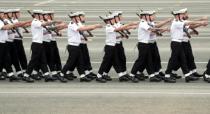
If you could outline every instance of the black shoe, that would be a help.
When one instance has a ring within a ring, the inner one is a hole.
[[[204,75],[199,74],[196,72],[192,74],[194,75],[192,76],[198,77],[199,77],[199,78],[203,76]]]
[[[30,77],[25,77],[25,76],[21,79],[24,81],[28,82],[29,83],[33,83],[34,81],[34,79]]]
[[[86,77],[80,78],[80,82],[89,82],[93,80],[89,78],[85,76]]]
[[[23,74],[21,73],[16,76],[20,78],[20,79],[23,78]]]
[[[166,75],[162,72],[159,72],[159,75],[163,77]]]
[[[61,76],[58,76],[57,78],[60,82],[65,83],[67,82],[67,79]]]
[[[134,83],[138,83],[139,81],[139,79],[134,76],[129,76],[129,80],[133,82]]]
[[[54,81],[54,77],[53,79],[50,75],[46,75],[44,79],[45,79],[45,82],[50,82]]]
[[[119,79],[120,82],[126,82],[130,80],[125,76],[121,76]]]
[[[7,72],[3,72],[0,74],[6,78],[10,78],[7,76]]]
[[[69,74],[65,74],[64,77],[65,78],[69,80],[74,80],[74,77],[71,75],[74,73],[70,74],[72,73]]]
[[[95,79],[95,76],[93,76],[89,74],[87,75],[86,76],[86,77],[92,80]]]
[[[136,78],[141,81],[145,81],[143,80],[147,79],[143,73],[139,74],[136,74],[135,77]]]
[[[112,78],[111,77],[107,75],[104,75],[101,77],[107,81],[112,81]]]
[[[206,74],[206,70],[203,74],[203,80],[206,81],[207,81],[207,79],[205,75]]]
[[[78,77],[76,76],[72,73],[70,73],[69,76],[75,79]]]
[[[20,80],[21,79],[17,77],[13,75],[9,77],[9,81],[11,82]]]
[[[93,78],[94,77],[95,80],[97,77],[97,75],[95,73],[91,72],[90,72],[89,76],[90,74]]]
[[[195,77],[192,75],[185,77],[185,80],[186,82],[195,81],[199,79],[198,77]]]
[[[45,78],[42,72],[38,72],[37,76],[41,78],[42,79],[43,78],[44,79]]]
[[[165,76],[159,75],[160,74],[154,76],[160,79],[160,80],[164,80],[165,78]]]
[[[206,78],[206,82],[210,83],[210,78]]]
[[[30,77],[35,80],[41,80],[43,78],[39,75],[41,74],[32,74]]]
[[[102,83],[106,83],[106,80],[104,78],[100,77],[101,78],[96,78],[96,81]]]
[[[181,76],[180,76],[174,73],[172,73],[170,74],[171,78],[177,79],[181,79],[183,77]]]
[[[150,82],[161,82],[161,79],[160,79],[155,76],[151,77],[149,79]]]
[[[2,75],[0,75],[0,80],[6,80],[6,77]]]
[[[164,82],[169,83],[176,83],[176,80],[173,78],[169,77],[165,77],[164,80]]]

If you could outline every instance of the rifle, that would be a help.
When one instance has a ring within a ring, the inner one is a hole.
[[[87,41],[87,37],[85,35],[83,31],[79,31],[80,35],[82,35],[85,41]],[[71,17],[68,13],[69,18],[71,18]],[[77,22],[76,24],[78,25]]]
[[[35,18],[34,15],[29,11],[31,10],[27,10],[27,12],[33,17],[31,18]],[[51,34],[52,33],[46,26],[42,26]]]
[[[62,36],[62,34],[61,34],[56,30],[51,30],[55,33],[56,33],[57,36]],[[44,15],[43,17],[46,22],[47,20],[48,22],[48,20],[44,18]],[[51,19],[52,21],[52,17],[49,15]]]
[[[15,28],[15,31],[22,40],[23,37],[19,31],[18,28]],[[14,23],[10,17],[8,13],[7,14],[8,19],[13,25]]]
[[[126,37],[125,34],[121,33],[123,32],[118,31],[118,32],[121,36],[122,37]],[[102,20],[106,23],[107,22],[103,19],[104,18],[100,16],[98,17]]]

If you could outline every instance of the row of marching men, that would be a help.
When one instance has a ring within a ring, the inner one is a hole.
[[[73,73],[74,69],[77,68],[81,82],[89,82],[94,79],[99,82],[105,83],[105,82],[113,80],[108,74],[112,66],[118,74],[120,83],[126,81],[138,82],[147,78],[142,72],[146,69],[151,82],[159,82],[162,80],[169,83],[175,83],[177,78],[182,78],[173,72],[181,68],[185,77],[186,82],[198,80],[202,75],[197,73],[191,46],[189,39],[193,34],[198,34],[197,27],[208,26],[207,17],[203,17],[200,19],[192,21],[188,19],[187,9],[182,9],[177,11],[173,11],[174,18],[171,18],[155,23],[155,11],[142,11],[136,15],[140,17],[140,22],[133,22],[126,24],[121,24],[122,16],[122,12],[118,11],[109,13],[111,14],[104,17],[100,17],[106,24],[105,30],[106,32],[106,37],[104,50],[105,52],[102,62],[97,75],[93,73],[87,46],[87,37],[93,36],[91,31],[98,28],[102,28],[102,24],[88,25],[84,25],[85,21],[85,12],[72,12],[68,15],[72,20],[67,24],[61,21],[57,21],[53,20],[54,12],[50,11],[34,10],[29,12],[34,19],[31,21],[19,22],[18,19],[20,11],[21,10],[16,9],[12,10],[4,10],[0,11],[1,23],[1,53],[0,59],[1,65],[1,71],[4,68],[10,81],[19,80],[21,79],[27,82],[33,82],[42,78],[44,78],[46,82],[51,81],[59,80],[62,82],[67,82],[67,80],[72,80],[77,77]],[[138,43],[139,55],[132,68],[130,73],[127,72],[126,63],[126,58],[122,42],[122,38],[128,38],[130,34],[129,29],[135,29],[138,28]],[[165,74],[162,71],[160,55],[158,49],[156,41],[158,36],[162,36],[162,32],[168,32],[169,30],[171,34],[171,54]],[[69,53],[68,60],[62,69],[62,67],[55,36],[61,36],[60,30],[64,29],[67,28],[68,42],[67,49]],[[32,53],[28,66],[22,42],[22,33],[21,28],[27,32],[26,27],[31,26],[32,42],[31,48]],[[210,83],[209,63],[207,69],[204,75],[204,80]],[[11,65],[15,66],[16,76],[13,72]],[[164,27],[171,22],[171,28]],[[1,79],[5,79],[5,75],[1,74]],[[39,73],[40,70],[42,74]]]

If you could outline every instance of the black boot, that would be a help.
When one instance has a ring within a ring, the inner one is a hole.
[[[166,79],[165,78],[165,75],[160,74],[162,75],[159,74],[154,76],[156,76],[156,77],[162,80]]]
[[[141,81],[145,81],[143,80],[147,79],[143,73],[139,73],[141,74],[136,74],[135,77],[136,78]]]
[[[162,72],[159,72],[159,75],[163,77],[166,75]]]
[[[203,80],[206,81],[207,81],[207,79],[205,75],[206,74],[206,70],[203,74]]]
[[[192,75],[185,77],[185,81],[187,82],[199,80],[199,78]]]
[[[194,75],[192,76],[198,77],[199,77],[199,78],[203,76],[204,75],[199,74],[196,72],[192,74]]]
[[[106,80],[107,81],[112,81],[112,78],[110,76],[106,75],[102,75],[102,78]]]
[[[72,74],[74,73],[70,74],[72,73],[68,74],[65,74],[64,77],[65,78],[69,80],[74,80],[74,78]]]
[[[85,76],[85,77],[80,78],[80,82],[89,82],[93,80],[89,78]]]
[[[94,77],[95,80],[97,77],[97,75],[95,73],[91,72],[90,72],[89,76],[90,74],[93,78]]]
[[[0,80],[6,80],[6,77],[4,75],[3,76],[1,72],[0,75]]]
[[[21,73],[16,76],[19,77],[21,80],[23,78],[23,74]]]
[[[98,78],[97,76],[96,81],[102,83],[106,83],[106,80],[102,77]]]
[[[19,78],[14,75],[13,75],[9,77],[9,81],[11,82],[20,80],[20,78]]]
[[[57,79],[61,81],[59,82],[66,83],[67,81],[67,79],[61,76],[58,76]]]
[[[40,74],[32,74],[31,77],[32,79],[37,80],[41,80],[43,76],[40,76]]]
[[[176,83],[176,79],[169,77],[165,77],[164,80],[164,82],[169,83]]]
[[[159,77],[154,76],[152,77],[150,77],[149,80],[151,82],[161,82],[161,79],[157,78]]]
[[[171,75],[171,78],[177,79],[181,79],[183,77],[181,76],[180,76],[174,73],[169,74]]]
[[[24,81],[28,83],[33,83],[34,81],[34,79],[30,77],[25,77],[25,76],[21,79]]]
[[[45,78],[45,82],[53,82],[54,81],[54,77],[53,79],[50,75],[43,76],[45,77],[44,80]]]
[[[69,76],[75,79],[78,77],[76,76],[72,73],[70,73]]]
[[[129,80],[133,82],[134,83],[138,83],[139,81],[138,77],[137,79],[136,76],[129,76]]]
[[[206,78],[206,82],[210,83],[210,78]]]
[[[126,82],[130,80],[125,76],[121,76],[119,79],[120,82]]]
[[[87,75],[86,76],[86,77],[92,80],[96,79],[94,78],[96,77],[89,74]]]
[[[2,75],[6,78],[10,78],[7,76],[7,72],[2,72],[1,75]]]

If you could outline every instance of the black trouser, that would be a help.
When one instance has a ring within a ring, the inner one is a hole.
[[[6,69],[7,73],[9,73],[13,72],[11,65],[11,59],[9,53],[8,49],[7,51],[7,47],[6,43],[0,43],[0,71],[2,71],[4,67]]]
[[[88,44],[80,44],[80,49],[81,47],[82,54],[84,61],[85,66],[85,70],[89,70],[88,71],[92,70],[91,61],[90,60],[89,51],[87,45]]]
[[[186,42],[182,42],[184,52],[186,57],[187,65],[187,66],[189,70],[193,70],[196,69],[196,64],[195,63],[193,54],[192,49],[190,42],[190,41]],[[177,70],[181,67],[180,64],[179,62],[179,64],[175,70]]]
[[[176,67],[177,69],[180,64],[183,74],[185,74],[189,73],[189,71],[187,65],[186,57],[184,51],[182,43],[178,42],[176,42],[172,41],[171,44],[171,50],[172,50],[171,54],[171,58],[169,60],[166,72],[164,73],[169,74],[173,73],[172,72],[172,70],[176,70]]]
[[[126,65],[126,58],[124,48],[122,42],[120,44],[116,44],[115,48],[116,46],[116,54],[115,52],[116,58],[119,62],[119,66],[121,70],[121,72],[125,72],[127,70]],[[110,70],[113,65],[114,68],[114,69],[118,68],[118,67],[114,65],[114,67],[113,64],[110,64],[107,68],[105,72],[108,73]]]
[[[154,71],[155,72],[159,72],[162,67],[161,65],[161,61],[158,47],[156,42],[148,44],[150,45],[151,53],[153,66],[154,68],[153,67]],[[139,72],[143,72],[146,67],[146,63],[143,68],[142,66],[141,68],[142,68],[144,69],[139,69]]]
[[[6,42],[7,46],[7,50],[9,53],[11,60],[11,62],[14,67],[16,71],[16,72],[21,71],[21,68],[18,60],[16,47],[15,46],[14,42]]]
[[[117,55],[116,52],[116,47],[114,46],[105,45],[104,49],[105,55],[104,54],[103,60],[99,69],[98,73],[102,75],[104,71],[105,73],[109,67],[110,69],[110,64],[111,66],[113,65],[117,73],[119,73],[123,71],[121,70],[119,64],[120,66],[120,62],[117,56],[115,55]]]
[[[51,41],[51,54],[52,56],[51,60],[52,58],[52,63],[54,67],[53,66],[53,71],[61,71],[62,67],[61,60],[58,47],[57,44],[57,42],[55,41]]]
[[[210,58],[208,62],[208,63],[206,67],[207,67],[206,74],[209,75],[210,75]]]
[[[54,68],[52,60],[53,55],[52,54],[54,53],[50,52],[54,50],[51,49],[51,43],[49,42],[43,42],[44,50],[45,50],[45,54],[47,62],[48,68],[49,66],[50,71],[54,71]]]
[[[21,66],[22,70],[26,70],[27,68],[27,59],[24,48],[23,43],[23,41],[21,40],[14,40],[15,48],[16,46],[17,56],[18,60]]]
[[[149,75],[152,74],[154,74],[154,62],[153,64],[151,49],[149,44],[142,43],[138,43],[138,47],[139,53],[138,57],[133,66],[131,72],[132,74],[136,74],[139,69],[144,69],[146,65],[146,69]]]
[[[82,52],[80,46],[76,46],[68,45],[67,47],[69,54],[67,61],[62,70],[62,74],[63,72],[65,75],[68,70],[73,71],[76,67],[78,71],[78,72],[80,75],[85,74],[84,60],[82,54]]]
[[[39,43],[35,43],[33,42],[31,46],[32,52],[31,59],[28,65],[26,73],[30,75],[32,73],[33,69],[38,68],[40,66],[41,69],[43,73],[49,72],[48,71],[47,62],[46,58],[45,51],[43,44]]]

